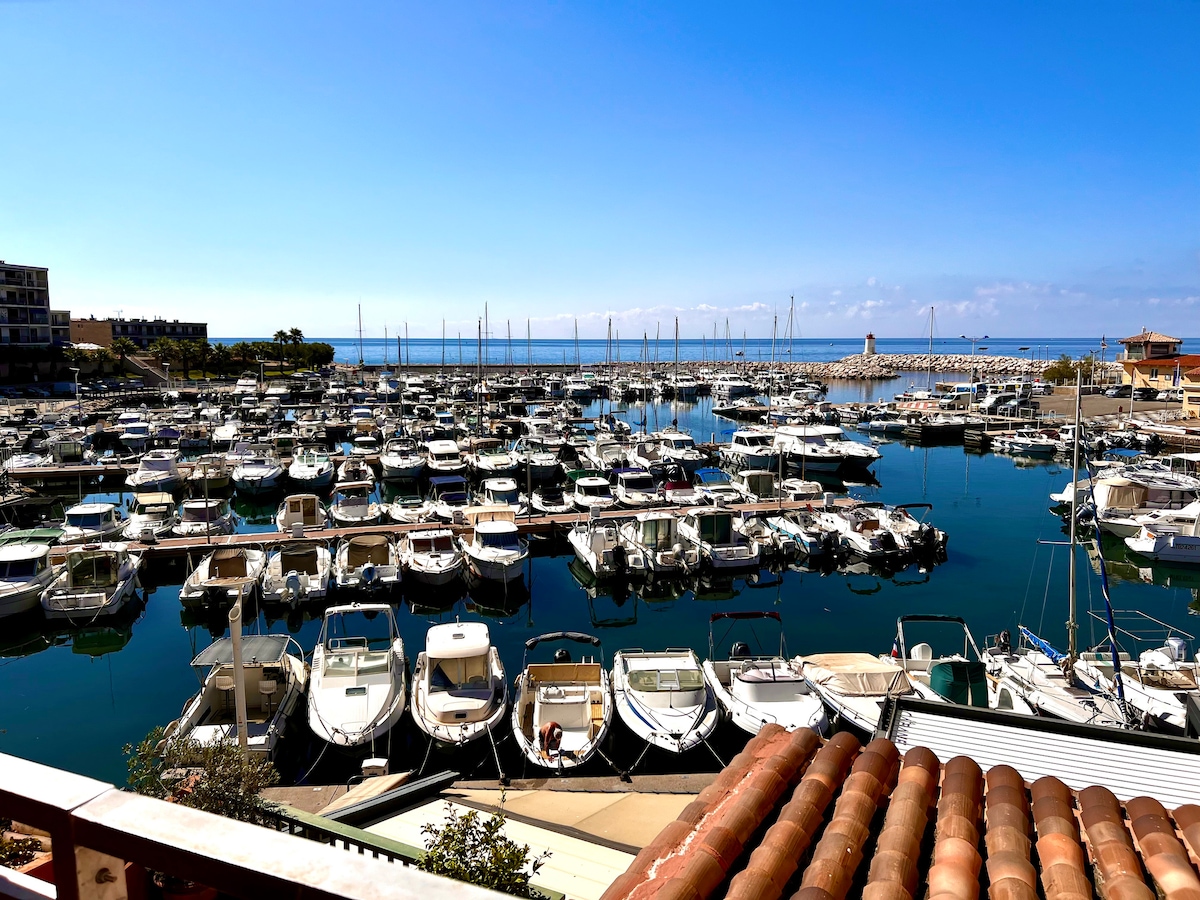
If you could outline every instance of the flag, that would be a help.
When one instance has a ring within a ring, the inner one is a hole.
[[[1177,361],[1175,368],[1172,383],[1173,387],[1178,387],[1181,382],[1181,376],[1180,365]]]
[[[895,658],[899,658],[901,656],[901,652],[897,637],[894,639],[893,644],[891,651],[891,657]]]
[[[1102,334],[1100,345],[1101,350],[1106,350],[1108,346],[1105,338]]]

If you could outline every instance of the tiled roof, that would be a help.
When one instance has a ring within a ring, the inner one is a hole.
[[[1160,343],[1167,342],[1176,343],[1180,343],[1182,339],[1168,336],[1161,333],[1149,331],[1143,331],[1142,333],[1126,338],[1120,339],[1119,343],[1123,344]]]
[[[1200,881],[1193,861],[1200,857],[1200,806],[1188,804],[1169,812],[1156,800],[1140,796],[1121,804],[1107,787],[1088,787],[1076,793],[1050,775],[1028,785],[1014,768],[1001,765],[984,772],[968,757],[955,757],[942,766],[930,750],[917,746],[901,757],[892,742],[879,738],[862,747],[850,733],[839,733],[823,745],[811,731],[787,732],[774,724],[763,729],[704,792],[653,840],[609,888],[602,900],[707,900],[718,897],[740,900],[840,900],[856,896],[868,900],[945,900],[986,896],[994,900],[1074,900],[1099,896],[1109,900],[1200,899]]]
[[[1137,360],[1127,360],[1121,361],[1124,365],[1140,369],[1148,368],[1173,369],[1177,363],[1183,367],[1193,366],[1200,362],[1200,354],[1179,354],[1174,356],[1159,357]]]

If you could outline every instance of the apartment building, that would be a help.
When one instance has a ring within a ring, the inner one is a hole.
[[[54,343],[54,331],[52,326],[48,282],[48,268],[15,264],[0,260],[0,345],[47,347]]]
[[[144,350],[160,338],[183,341],[188,340],[207,342],[208,338],[207,323],[185,322],[160,318],[107,318],[99,319],[93,317],[85,319],[71,319],[70,324],[71,341],[75,343],[92,343],[109,347],[117,337],[127,338]]]

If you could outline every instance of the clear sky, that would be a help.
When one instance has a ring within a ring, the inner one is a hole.
[[[1194,2],[906,3],[450,3],[258,2],[0,2],[0,77],[6,109],[0,152],[0,259],[51,267],[52,302],[77,314],[200,317],[215,335],[261,335],[296,326],[312,337],[352,335],[359,302],[368,337],[408,325],[413,336],[472,328],[486,301],[493,320],[532,318],[535,337],[569,336],[576,315],[582,337],[602,337],[609,314],[625,338],[680,316],[682,336],[695,338],[729,316],[733,330],[769,335],[772,315],[795,294],[802,336],[919,336],[935,303],[939,332],[1048,337],[1127,333],[1146,327],[1194,334],[1200,297],[1200,4]]]

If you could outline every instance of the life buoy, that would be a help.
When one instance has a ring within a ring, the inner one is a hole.
[[[539,741],[542,751],[547,754],[555,752],[560,749],[563,735],[562,727],[556,722],[551,721],[542,726],[539,733]]]

